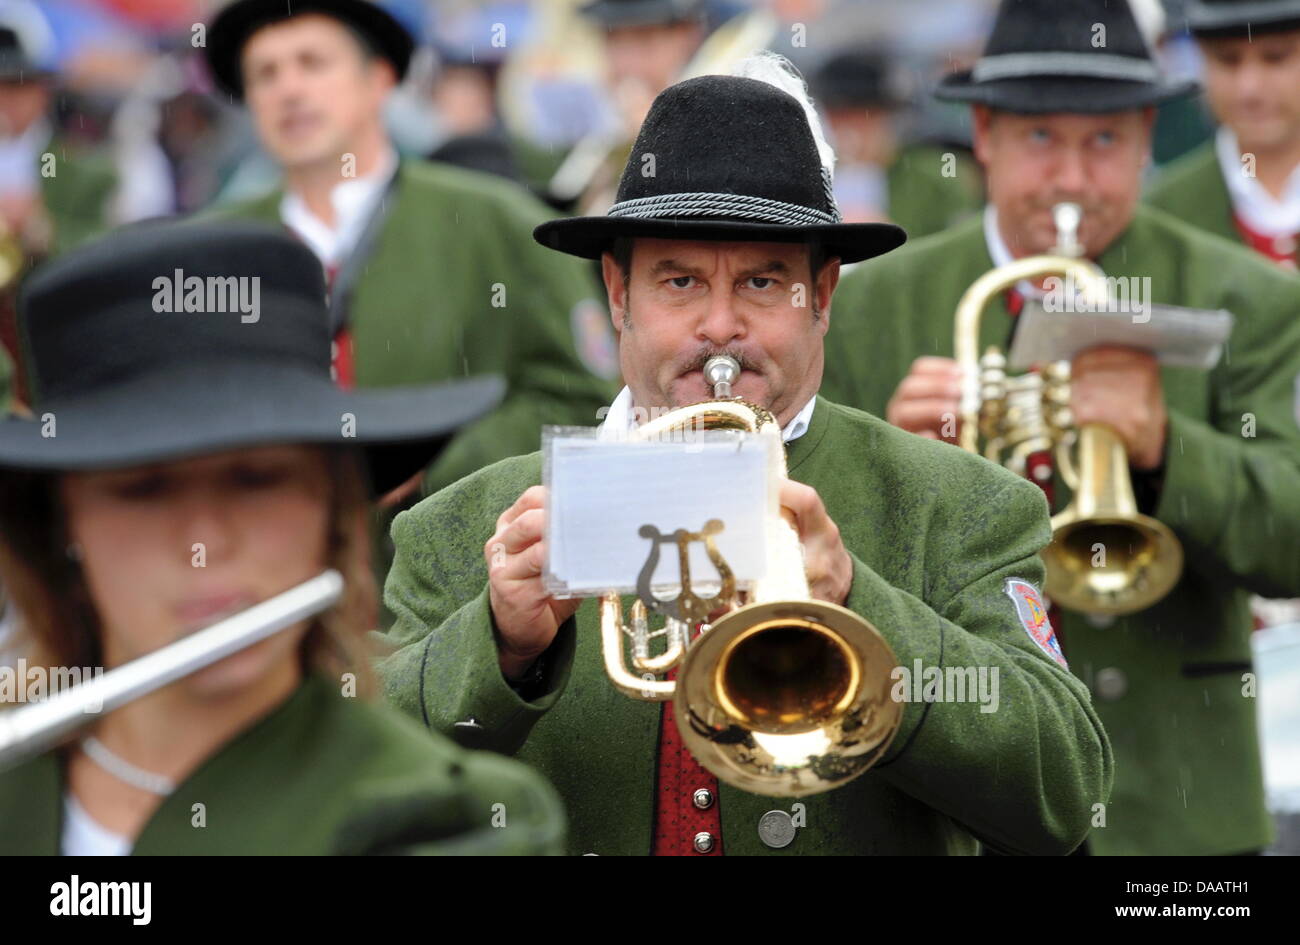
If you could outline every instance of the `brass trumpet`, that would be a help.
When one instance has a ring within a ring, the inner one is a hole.
[[[624,695],[646,701],[673,701],[675,717],[684,743],[702,765],[723,781],[750,793],[787,797],[806,796],[839,787],[866,771],[883,755],[899,726],[902,706],[890,696],[895,654],[872,624],[844,607],[811,599],[797,534],[787,517],[769,520],[767,576],[742,593],[714,540],[725,524],[712,519],[694,533],[682,528],[667,536],[647,524],[640,532],[654,543],[637,583],[637,598],[625,623],[618,593],[606,593],[600,602],[603,655],[608,678]],[[716,398],[675,410],[636,430],[637,438],[649,439],[689,428],[779,434],[779,425],[768,409],[730,396],[740,365],[722,355],[704,365]],[[680,594],[671,600],[658,599],[649,585],[661,544],[675,544],[680,562]],[[701,598],[692,586],[688,562],[690,543],[702,542],[721,583],[716,595]],[[650,631],[648,611],[665,617],[664,629]],[[664,638],[664,652],[651,656],[652,638]],[[678,666],[678,679],[657,679]],[[708,617],[721,609],[726,614],[711,624]]]
[[[1021,281],[1060,273],[1076,284],[1089,304],[1104,305],[1109,301],[1109,285],[1101,269],[1083,256],[1077,237],[1081,208],[1066,202],[1053,208],[1058,244],[1047,254],[1019,259],[984,274],[965,292],[957,307],[954,352],[962,369],[959,444],[969,452],[978,452],[978,437],[985,437],[983,456],[1025,476],[1029,454],[1050,450],[1074,498],[1067,508],[1052,517],[1053,541],[1042,554],[1046,568],[1045,593],[1063,607],[1096,616],[1122,615],[1145,609],[1166,596],[1179,579],[1183,565],[1183,550],[1170,528],[1137,510],[1124,447],[1117,433],[1107,425],[1092,423],[1076,429],[1069,409],[1069,362],[1045,365],[1041,372],[1008,378],[1005,358],[995,346],[978,355],[981,315],[991,299]]]

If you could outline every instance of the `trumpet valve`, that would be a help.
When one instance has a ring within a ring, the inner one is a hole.
[[[990,347],[980,360],[979,389],[980,409],[979,413],[980,431],[987,439],[999,436],[1006,415],[1007,377],[1005,367],[1006,361],[1004,356],[995,348]]]
[[[1070,404],[1070,366],[1068,362],[1061,361],[1046,365],[1042,370],[1043,384],[1042,399],[1044,415],[1049,428],[1058,436],[1069,430],[1073,425],[1073,416]]]

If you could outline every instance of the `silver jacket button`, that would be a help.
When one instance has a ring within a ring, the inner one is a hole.
[[[694,849],[699,853],[708,853],[713,850],[715,843],[713,835],[708,832],[701,832],[696,834],[693,840]]]
[[[1099,698],[1108,701],[1118,700],[1126,694],[1128,685],[1126,675],[1121,669],[1114,667],[1108,667],[1098,671],[1094,681],[1094,687]]]
[[[712,792],[706,788],[701,788],[694,791],[693,796],[693,803],[695,807],[702,810],[710,808],[714,801]]]
[[[796,831],[791,815],[787,812],[782,810],[772,810],[761,816],[758,826],[759,836],[763,843],[771,848],[779,849],[787,846],[793,841]]]

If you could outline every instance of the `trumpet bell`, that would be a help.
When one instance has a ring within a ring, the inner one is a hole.
[[[1078,461],[1074,471],[1065,477],[1076,490],[1070,505],[1052,518],[1053,542],[1041,553],[1046,567],[1045,592],[1060,606],[1098,616],[1119,616],[1143,610],[1163,598],[1177,584],[1183,568],[1183,550],[1172,530],[1161,522],[1138,511],[1132,487],[1126,453],[1118,434],[1108,426],[1089,422],[1078,429]],[[1062,474],[1074,464],[1063,461]]]
[[[1183,565],[1183,549],[1171,530],[1158,520],[1142,514],[1103,516],[1085,515],[1070,507],[1052,518],[1053,541],[1042,553],[1046,571],[1045,587],[1053,601],[1067,608],[1101,616],[1120,616],[1146,609],[1165,597],[1179,580]]]
[[[901,721],[902,704],[891,697],[891,681],[896,659],[888,644],[872,626],[848,609],[816,600],[789,600],[752,604],[724,616],[687,649],[674,698],[674,710],[685,744],[703,766],[723,781],[753,794],[796,798],[827,791],[847,783],[875,764],[887,749]]]

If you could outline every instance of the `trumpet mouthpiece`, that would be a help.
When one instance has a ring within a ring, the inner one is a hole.
[[[1055,251],[1063,255],[1074,256],[1081,256],[1084,250],[1078,240],[1078,231],[1081,223],[1082,209],[1077,203],[1064,202],[1055,205],[1052,210],[1053,219],[1057,232],[1057,242]]]
[[[740,375],[740,366],[736,359],[726,355],[717,355],[707,360],[702,371],[706,381],[713,389],[715,397],[722,398],[732,397],[731,386]]]

